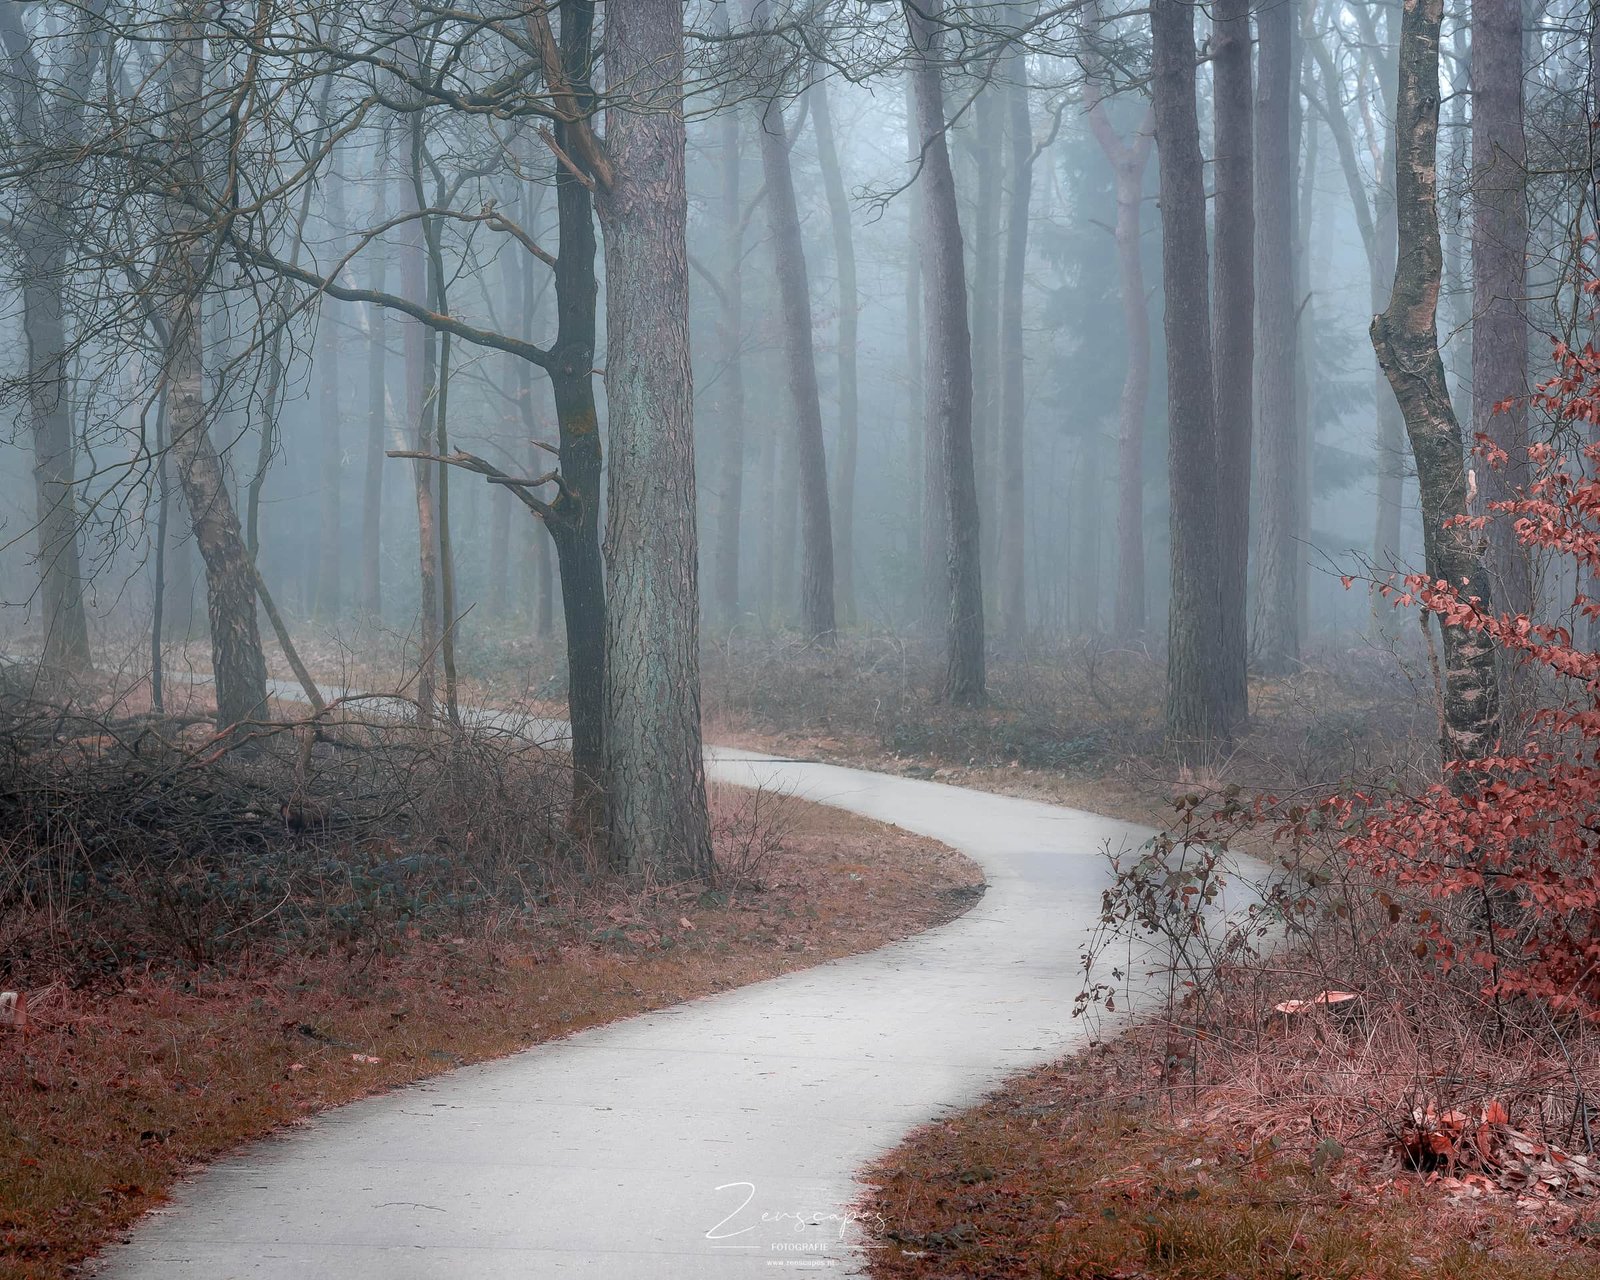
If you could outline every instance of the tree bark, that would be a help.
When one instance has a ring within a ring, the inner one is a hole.
[[[1485,503],[1510,500],[1528,486],[1528,323],[1524,312],[1528,242],[1526,155],[1523,118],[1523,6],[1520,0],[1473,0],[1471,7],[1472,170],[1470,187],[1472,204],[1473,334],[1471,371],[1473,441],[1484,436],[1508,455],[1504,467],[1478,467]],[[1509,519],[1493,519],[1488,527],[1490,575],[1497,607],[1514,614],[1529,614],[1533,605],[1532,564]]]
[[[1146,171],[1153,141],[1152,122],[1148,115],[1130,143],[1117,137],[1097,86],[1088,115],[1091,128],[1113,171],[1116,197],[1115,239],[1127,354],[1127,362],[1119,404],[1118,430],[1117,577],[1113,624],[1116,636],[1127,639],[1141,635],[1147,627],[1144,528],[1143,446],[1151,364],[1151,347],[1141,245],[1142,205]]]
[[[793,441],[799,497],[801,566],[799,624],[808,639],[828,641],[836,629],[833,537],[819,392],[817,380],[809,284],[783,113],[777,97],[766,97],[753,104],[762,168],[774,272],[779,287],[781,327],[788,385],[795,416]]]
[[[948,610],[947,561],[948,522],[943,463],[937,441],[929,434],[923,336],[923,282],[921,265],[925,220],[925,185],[915,179],[922,170],[922,141],[917,115],[914,74],[906,77],[906,97],[908,156],[914,175],[908,216],[909,228],[906,287],[906,329],[910,433],[915,443],[911,481],[918,488],[919,503],[917,531],[920,560],[919,624],[929,636],[939,633],[945,625]]]
[[[1257,164],[1258,390],[1260,488],[1256,649],[1262,672],[1280,676],[1296,667],[1300,654],[1297,566],[1302,557],[1296,470],[1300,461],[1302,427],[1297,410],[1298,318],[1295,303],[1295,98],[1298,93],[1294,40],[1294,10],[1286,3],[1258,8],[1259,66],[1255,119]]]
[[[606,542],[610,608],[605,632],[608,673],[606,701],[607,807],[613,861],[632,875],[708,876],[713,872],[701,737],[692,375],[689,332],[682,9],[677,0],[611,0],[607,7],[607,81],[628,88],[627,97],[613,97],[606,109],[606,141],[612,178],[596,201],[605,241],[610,458]]]
[[[381,541],[383,494],[383,464],[388,432],[387,404],[387,310],[381,306],[366,306],[368,349],[368,415],[362,513],[362,568],[361,607],[371,618],[382,616]],[[387,289],[388,248],[380,241],[372,245],[372,288],[381,291]],[[381,223],[385,216],[384,194],[388,177],[381,172],[376,187],[374,223]]]
[[[1218,651],[1221,710],[1230,728],[1243,725],[1248,717],[1248,603],[1254,375],[1255,245],[1250,0],[1216,0],[1213,29],[1215,238],[1213,356],[1217,451],[1217,501],[1220,615]]]
[[[745,423],[743,286],[744,222],[741,191],[741,134],[738,112],[724,111],[719,124],[720,214],[726,251],[723,267],[720,324],[722,449],[719,461],[719,488],[714,559],[714,594],[719,618],[730,625],[739,615],[743,493],[745,464]],[[726,5],[716,8],[726,30]]]
[[[314,614],[328,623],[338,619],[342,596],[341,488],[343,455],[342,447],[340,342],[332,306],[325,302],[319,316],[316,366],[319,382],[319,415],[321,430],[321,463],[319,481],[319,552]],[[336,254],[344,231],[343,181],[334,162],[327,188],[325,215]]]
[[[908,3],[905,11],[914,54],[913,77],[922,163],[923,276],[926,292],[926,415],[928,450],[939,460],[945,501],[947,562],[945,699],[956,705],[977,706],[986,702],[985,644],[978,508],[972,449],[972,347],[967,321],[967,293],[962,238],[948,146],[938,36],[941,5],[937,2],[925,11]]]
[[[996,531],[991,505],[995,492],[994,478],[1000,447],[998,426],[1000,298],[1002,262],[1000,190],[1003,170],[1005,105],[995,84],[980,86],[973,104],[973,126],[970,137],[974,163],[973,221],[970,249],[973,267],[969,300],[973,374],[973,445],[975,482],[979,498],[982,563],[986,572],[995,570]]]
[[[1159,165],[1168,388],[1171,573],[1166,713],[1168,741],[1185,754],[1201,752],[1225,737],[1230,727],[1219,676],[1220,589],[1216,492],[1217,462],[1203,170],[1196,105],[1193,7],[1184,0],[1153,0],[1151,7],[1152,47],[1152,98]]]
[[[265,715],[267,698],[265,663],[257,624],[255,576],[220,458],[209,435],[202,363],[202,305],[207,255],[194,212],[206,205],[200,153],[205,70],[204,0],[184,0],[171,20],[166,67],[170,158],[167,171],[176,197],[168,208],[168,242],[163,261],[163,301],[168,338],[164,375],[171,446],[205,569],[218,729],[226,730]]]
[[[1396,109],[1395,185],[1399,252],[1389,306],[1371,322],[1373,346],[1403,414],[1417,468],[1422,501],[1426,566],[1430,578],[1447,582],[1485,609],[1492,607],[1481,534],[1470,528],[1446,523],[1466,513],[1467,489],[1462,433],[1451,404],[1439,350],[1436,324],[1442,260],[1437,211],[1436,172],[1439,101],[1439,40],[1443,0],[1404,0]],[[1483,634],[1445,625],[1442,629],[1444,657],[1443,755],[1446,760],[1480,758],[1495,749],[1501,727],[1494,647]]]
[[[859,302],[850,205],[843,179],[825,84],[818,82],[808,90],[824,188],[828,202],[837,273],[838,295],[837,353],[839,386],[839,413],[835,460],[833,512],[834,525],[836,598],[847,622],[854,620],[856,610],[854,580],[854,537],[858,446],[858,386],[857,361]]]
[[[79,542],[81,519],[76,496],[76,451],[70,403],[63,304],[74,193],[69,179],[53,164],[41,163],[26,175],[14,235],[23,265],[23,333],[26,344],[28,416],[34,456],[35,519],[43,638],[42,669],[52,676],[79,677],[92,671]],[[80,86],[91,78],[102,56],[104,36],[90,24],[70,36],[58,83],[47,84],[17,5],[0,9],[0,41],[11,64],[9,78],[13,108],[14,147],[62,146],[80,134],[83,110]],[[97,18],[105,6],[98,0],[84,7],[90,18]]]
[[[999,474],[997,516],[998,601],[1001,633],[1010,644],[1020,644],[1026,634],[1025,537],[1025,351],[1023,305],[1032,183],[1033,145],[1026,52],[1015,44],[1005,61],[1009,154],[1004,259],[1000,304],[1000,335]]]

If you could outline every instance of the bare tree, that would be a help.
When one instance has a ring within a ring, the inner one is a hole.
[[[1371,322],[1372,343],[1404,417],[1417,467],[1422,504],[1426,569],[1431,579],[1447,581],[1486,610],[1491,603],[1481,533],[1453,518],[1467,514],[1468,490],[1462,432],[1452,407],[1438,346],[1437,304],[1442,272],[1436,173],[1439,102],[1439,44],[1443,0],[1404,0],[1399,48],[1395,186],[1398,214],[1399,252],[1389,306]],[[1494,749],[1501,730],[1494,649],[1487,637],[1462,627],[1443,625],[1444,704],[1442,749],[1446,759],[1481,757]]]

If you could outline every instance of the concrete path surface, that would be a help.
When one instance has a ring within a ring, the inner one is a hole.
[[[1014,1071],[1050,1059],[1083,1040],[1089,1029],[1071,1017],[1081,948],[1097,917],[1106,876],[1104,848],[1138,846],[1148,832],[1082,812],[907,778],[721,749],[710,754],[711,777],[778,788],[937,838],[981,864],[991,887],[969,914],[941,928],[869,953],[598,1028],[336,1110],[208,1168],[103,1259],[101,1275],[126,1280],[527,1280],[546,1277],[709,1280],[808,1271],[847,1276],[858,1271],[855,1173],[918,1124],[975,1099]]]

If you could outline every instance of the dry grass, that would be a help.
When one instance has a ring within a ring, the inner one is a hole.
[[[1237,1098],[1225,1091],[1161,1089],[1164,1064],[1151,1058],[1149,1041],[1135,1035],[1019,1078],[977,1108],[922,1130],[867,1175],[876,1188],[864,1207],[863,1222],[881,1223],[869,1260],[873,1280],[1273,1280],[1302,1276],[1310,1280],[1502,1280],[1575,1280],[1600,1273],[1600,1208],[1485,1194],[1441,1178],[1432,1183],[1343,1146],[1310,1124],[1298,1133],[1282,1132],[1236,1109]]]
[[[929,841],[798,800],[766,797],[770,818],[784,829],[782,848],[763,865],[764,888],[717,894],[697,887],[630,891],[617,884],[599,885],[512,929],[488,922],[461,937],[412,940],[387,954],[332,955],[237,967],[225,975],[128,975],[121,989],[35,991],[32,1034],[0,1032],[0,1278],[52,1280],[162,1198],[165,1188],[197,1163],[319,1110],[468,1062],[495,1057],[594,1025],[861,951],[938,923],[963,909],[977,870],[963,858]],[[715,799],[722,852],[751,840],[748,793],[727,790]]]

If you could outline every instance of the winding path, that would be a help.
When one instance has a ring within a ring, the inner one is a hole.
[[[1106,848],[1139,845],[1149,832],[1087,813],[919,780],[719,748],[707,754],[711,777],[778,788],[939,839],[981,864],[991,887],[968,914],[938,929],[864,954],[597,1028],[336,1110],[210,1167],[105,1257],[98,1275],[124,1280],[541,1280],[545,1277],[712,1280],[810,1270],[838,1276],[858,1272],[855,1171],[947,1108],[968,1103],[1015,1071],[1060,1055],[1088,1034],[1071,1015],[1081,947],[1099,912]]]

